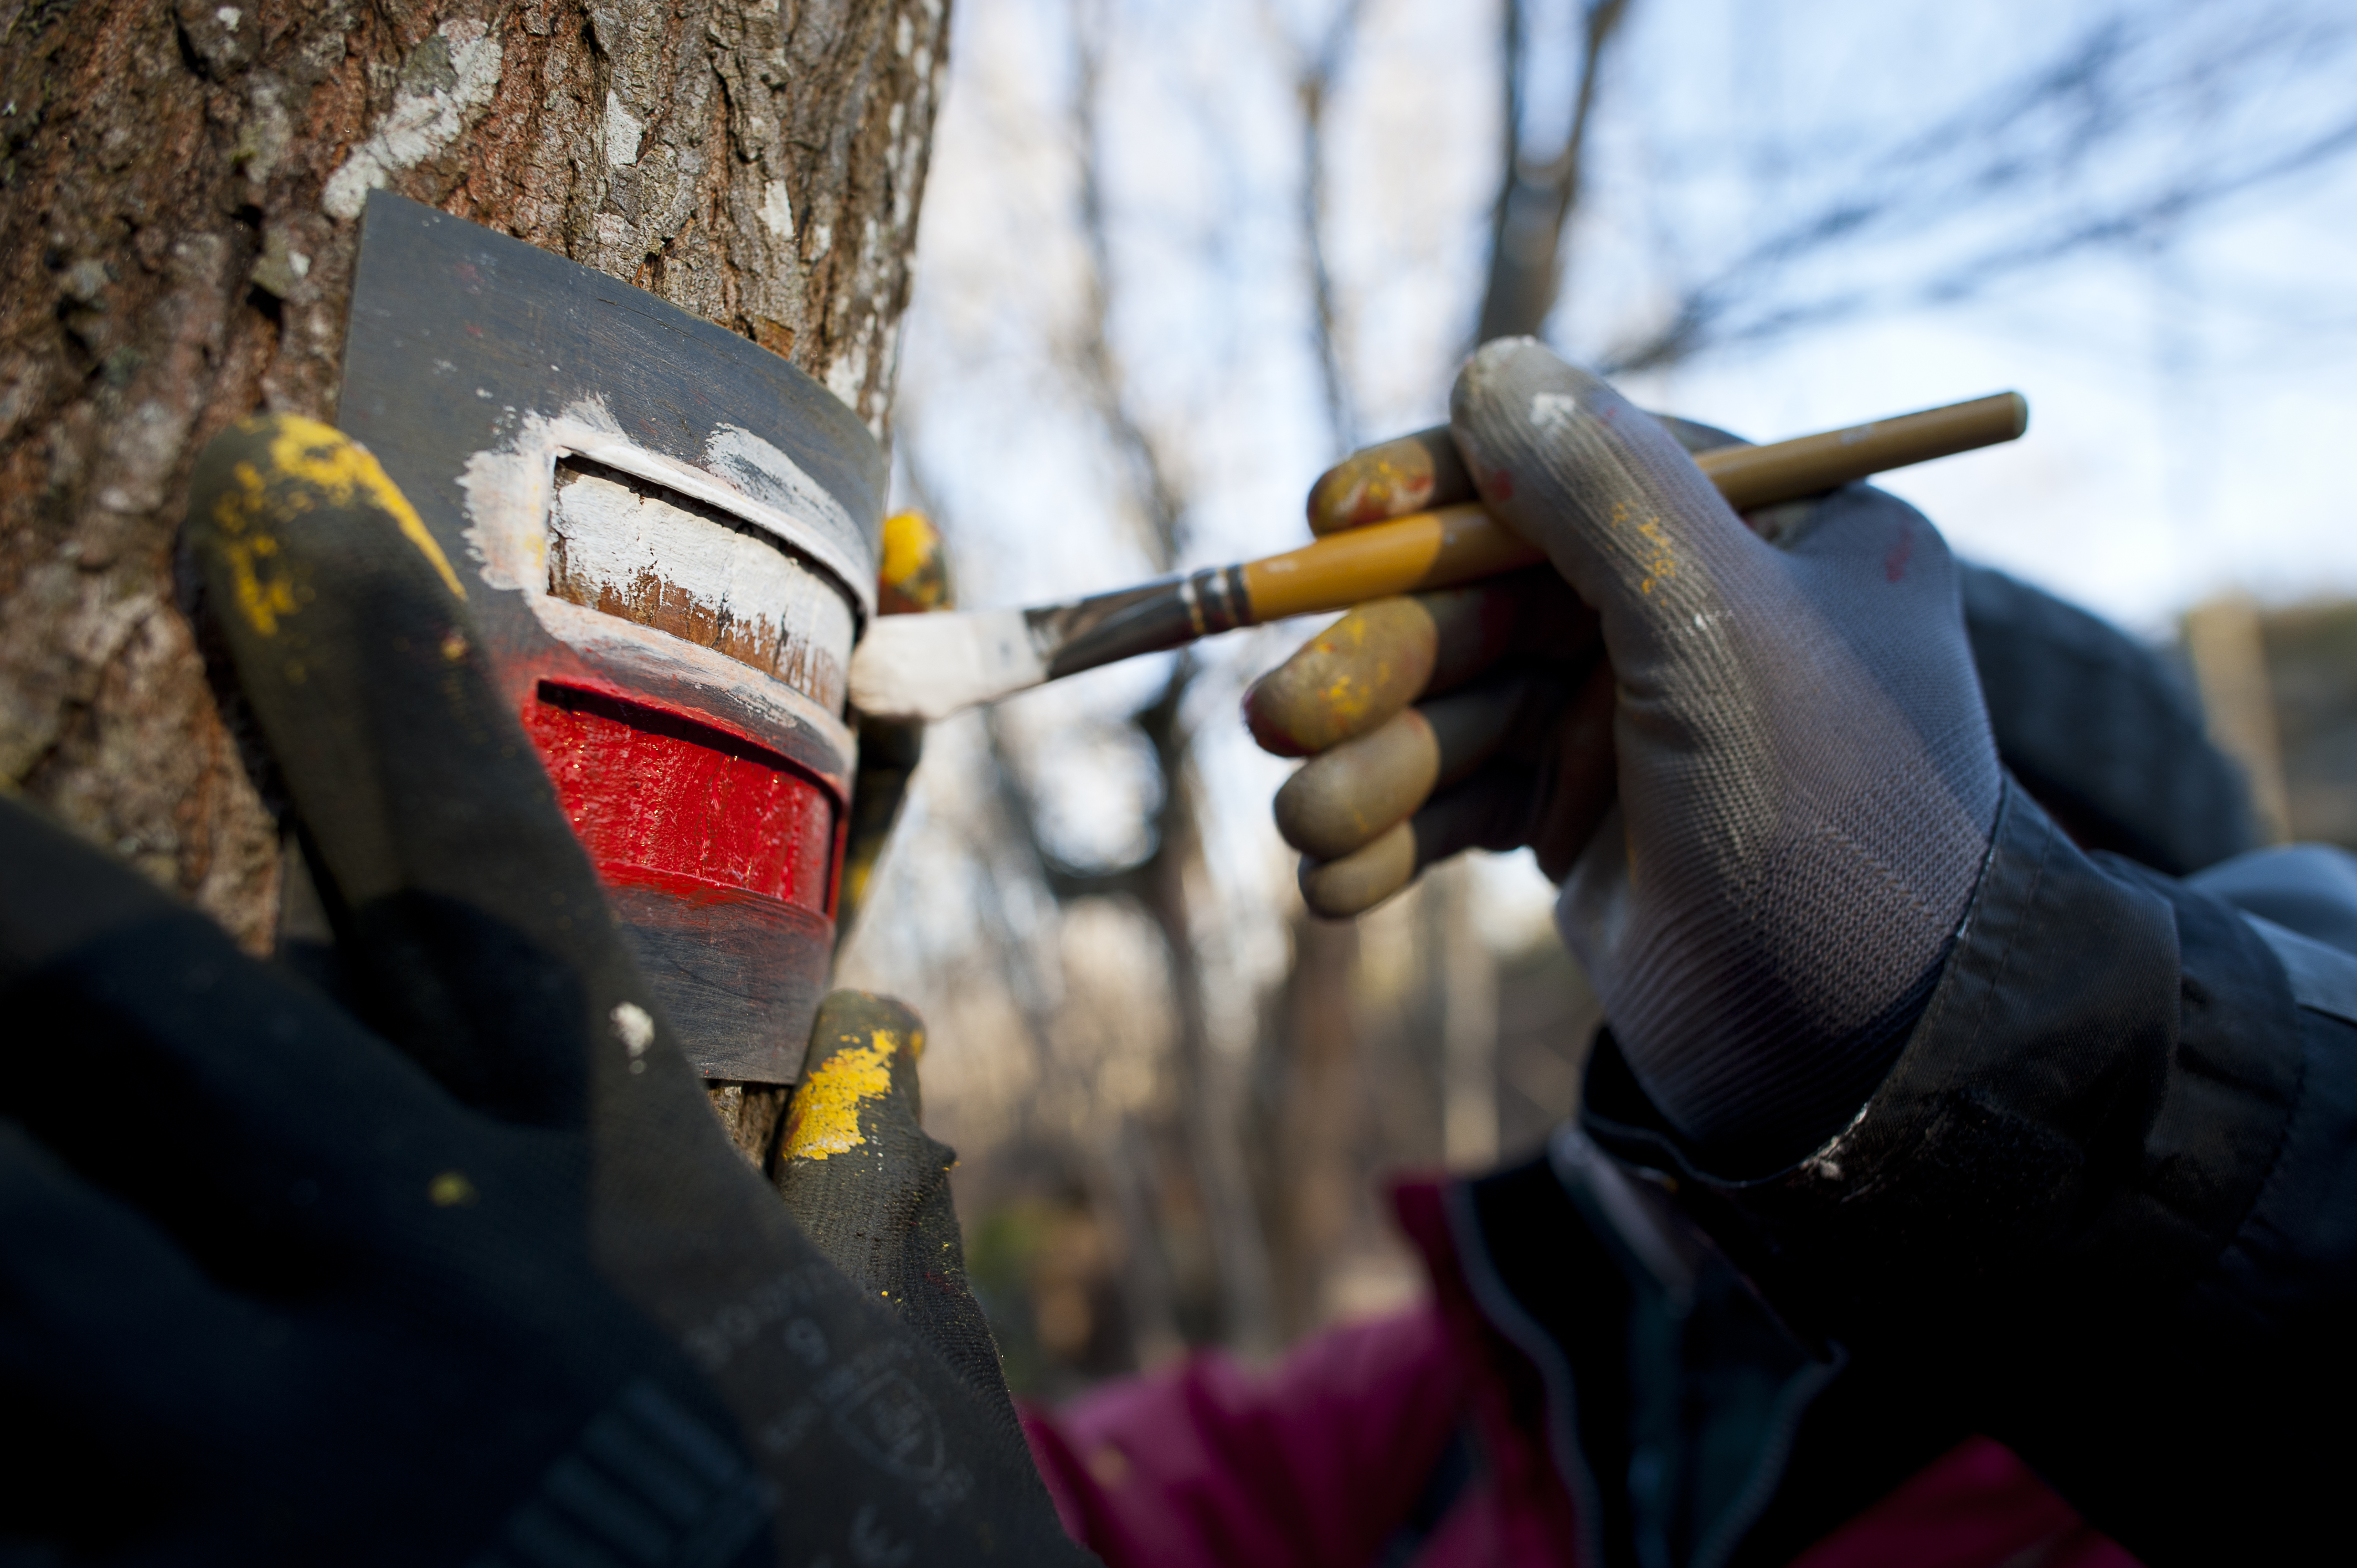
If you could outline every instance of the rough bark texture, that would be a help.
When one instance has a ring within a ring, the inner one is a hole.
[[[195,902],[253,948],[268,946],[279,890],[278,832],[220,712],[174,580],[173,542],[195,453],[221,427],[257,407],[333,419],[361,203],[381,185],[626,279],[790,356],[881,430],[945,50],[947,0],[661,0],[657,3],[219,4],[212,0],[0,0],[0,778]]]

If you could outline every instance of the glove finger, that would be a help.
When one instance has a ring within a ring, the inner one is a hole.
[[[361,1015],[468,1102],[514,1120],[561,1124],[582,1115],[592,1064],[643,1074],[650,1045],[666,1061],[651,997],[615,934],[602,892],[521,726],[489,679],[457,577],[404,499],[367,453],[331,429],[300,419],[246,420],[206,448],[193,479],[188,534],[211,613],[272,757],[286,782]]]
[[[1576,649],[1583,633],[1592,637],[1594,628],[1555,575],[1540,569],[1463,588],[1372,601],[1349,612],[1253,684],[1243,701],[1247,725],[1263,749],[1285,757],[1311,755],[1379,728],[1422,696],[1449,690],[1491,669],[1508,652],[1523,648],[1549,656]]]
[[[1328,470],[1314,483],[1307,505],[1312,534],[1323,536],[1414,512],[1474,499],[1474,487],[1446,426],[1437,426],[1360,450]]]
[[[1755,571],[1764,551],[1668,430],[1592,375],[1566,363],[1531,338],[1486,343],[1468,362],[1452,391],[1452,428],[1494,516],[1541,548],[1584,601],[1596,608],[1625,682],[1644,678],[1630,655],[1658,646],[1716,612],[1724,578]]]
[[[830,994],[821,1004],[789,1113],[774,1178],[784,1206],[813,1244],[866,1294],[887,1305],[955,1368],[1010,1434],[1020,1434],[994,1339],[968,1282],[948,1177],[955,1152],[922,1132],[918,1064],[925,1044],[924,1025],[913,1010],[893,999],[845,989]]]
[[[921,752],[925,726],[921,721],[890,721],[860,715],[858,763],[849,811],[834,915],[838,945],[849,939],[876,867],[896,826]],[[884,521],[877,607],[879,615],[920,614],[952,608],[954,598],[945,544],[938,530],[920,513],[904,510]]]
[[[1331,860],[1303,859],[1298,880],[1305,902],[1315,914],[1334,919],[1361,914],[1406,887],[1426,866],[1469,848],[1508,850],[1519,844],[1529,818],[1537,776],[1522,765],[1500,762],[1480,771],[1465,783],[1435,798],[1420,811],[1351,854]]]
[[[1319,859],[1335,859],[1359,850],[1421,808],[1435,790],[1457,783],[1497,753],[1536,693],[1527,673],[1489,682],[1408,708],[1376,731],[1352,738],[1318,754],[1298,769],[1275,796],[1275,815],[1280,833],[1290,845]]]

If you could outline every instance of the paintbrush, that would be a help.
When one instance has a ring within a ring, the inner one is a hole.
[[[1537,564],[1544,556],[1472,501],[1334,533],[1297,550],[1242,564],[1212,567],[1074,602],[1030,608],[896,616],[873,619],[852,659],[849,682],[852,706],[874,719],[933,720],[1080,671],[1142,654],[1173,649],[1206,636],[1301,615],[1337,611],[1388,596],[1455,585]],[[1721,447],[1695,459],[1738,512],[1800,499],[1885,471],[2016,439],[2027,428],[2028,403],[2017,392],[2004,393],[1764,446]]]

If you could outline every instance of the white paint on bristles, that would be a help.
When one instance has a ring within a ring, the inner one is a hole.
[[[1020,609],[892,616],[875,620],[854,655],[850,666],[851,702],[863,714],[878,718],[938,720],[968,707],[994,701],[1045,682],[1049,667]]]

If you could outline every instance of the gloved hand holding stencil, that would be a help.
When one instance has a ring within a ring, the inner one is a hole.
[[[915,1020],[893,1004],[845,993],[821,1011],[812,1065],[864,1065],[788,1154],[780,1197],[725,1136],[513,713],[493,685],[463,582],[371,455],[330,428],[287,417],[245,422],[210,446],[195,476],[188,544],[237,693],[292,804],[336,936],[334,996],[237,951],[219,930],[24,808],[0,802],[0,998],[14,1023],[0,1109],[1,1388],[42,1434],[42,1458],[0,1481],[0,1535],[77,1561],[509,1563],[1078,1562],[1025,1451],[981,1320],[961,1286],[940,1148],[915,1127]],[[876,1214],[895,1221],[898,1249],[852,1244]]]

